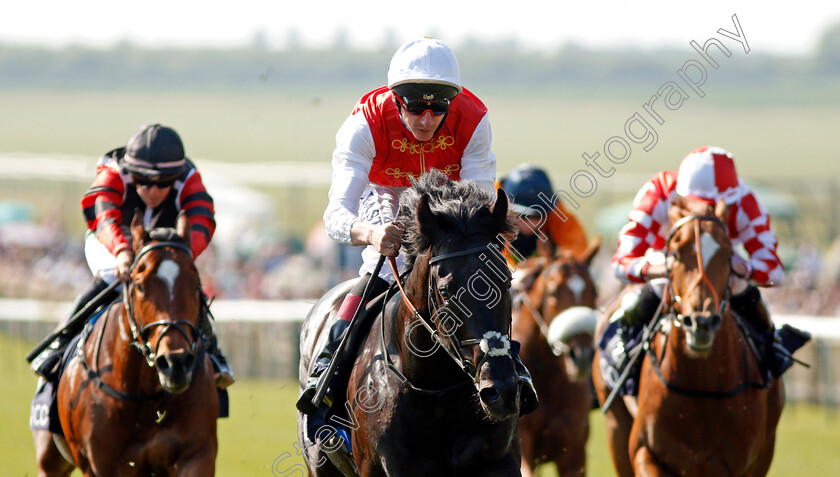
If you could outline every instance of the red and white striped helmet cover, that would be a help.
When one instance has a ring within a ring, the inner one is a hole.
[[[726,203],[730,204],[740,199],[743,194],[743,188],[740,183],[731,153],[721,148],[713,146],[703,146],[692,151],[684,158],[680,166],[677,181],[676,192],[683,197],[693,197],[713,201],[723,198]]]

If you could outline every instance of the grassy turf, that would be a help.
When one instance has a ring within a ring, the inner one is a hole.
[[[231,417],[218,422],[219,452],[217,460],[217,474],[221,476],[298,475],[293,472],[302,461],[295,455],[296,429],[294,406],[298,387],[294,382],[240,380],[231,390]],[[805,475],[812,477],[840,475],[840,458],[836,452],[840,447],[840,429],[836,412],[819,406],[801,404],[787,406],[779,426],[775,457],[770,477],[796,477]],[[36,380],[26,366],[23,356],[29,348],[29,343],[0,334],[0,370],[3,376],[4,406],[0,406],[0,451],[3,463],[1,475],[14,477],[35,475],[34,452],[28,427],[29,402]],[[592,433],[588,443],[589,476],[608,476],[613,474],[606,446],[603,418],[597,411],[591,414]],[[555,476],[553,469],[543,468],[540,474],[544,477]]]

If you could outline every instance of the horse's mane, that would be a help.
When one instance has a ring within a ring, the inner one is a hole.
[[[517,231],[509,215],[503,223],[493,217],[492,212],[495,197],[480,188],[472,181],[453,181],[440,171],[434,169],[416,178],[412,178],[412,186],[402,192],[396,222],[405,232],[402,249],[407,265],[412,266],[417,255],[434,245],[431,238],[420,233],[415,217],[418,203],[423,196],[428,196],[428,203],[433,213],[437,216],[440,230],[445,231],[447,241],[451,240],[464,242],[473,240],[477,237],[487,237],[499,243],[500,236],[511,241]]]

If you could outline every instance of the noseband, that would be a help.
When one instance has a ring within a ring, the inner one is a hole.
[[[511,357],[509,331],[506,335],[498,331],[488,331],[480,338],[460,339],[452,333],[445,333],[432,326],[428,322],[413,305],[405,292],[397,271],[394,258],[389,256],[389,262],[391,266],[404,303],[413,316],[429,333],[432,340],[440,344],[443,350],[450,356],[463,372],[469,376],[473,383],[478,383],[481,366],[491,357]],[[429,261],[429,278],[428,289],[431,318],[438,316],[438,310],[445,307],[445,299],[441,296],[431,272],[431,266],[436,263],[453,258],[488,251],[488,246],[480,246],[460,251],[434,256]],[[480,345],[484,355],[477,364],[463,356],[461,349]],[[494,243],[491,247],[497,247]]]
[[[148,337],[152,329],[159,326],[165,327],[158,338],[157,346],[159,346],[164,335],[173,329],[180,333],[190,344],[189,354],[195,357],[201,337],[197,325],[185,320],[159,320],[143,325],[137,320],[134,304],[134,295],[135,283],[132,278],[124,288],[124,301],[132,336],[131,345],[140,351],[149,366],[153,367],[157,352],[157,347],[152,347]],[[143,256],[152,250],[171,247],[186,252],[192,260],[192,251],[186,245],[176,242],[157,242],[144,246],[137,255],[131,268],[132,272]],[[192,339],[184,328],[185,326],[192,334]],[[199,321],[202,316],[199,311]]]

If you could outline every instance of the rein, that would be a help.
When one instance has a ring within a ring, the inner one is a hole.
[[[414,318],[419,321],[429,333],[432,340],[438,342],[446,353],[450,356],[463,372],[468,375],[473,383],[478,383],[480,368],[490,357],[501,356],[510,356],[510,335],[492,331],[488,331],[482,338],[472,338],[464,340],[460,340],[453,335],[446,335],[430,325],[411,302],[406,293],[397,269],[394,257],[389,257],[389,262],[404,304]],[[457,257],[478,253],[487,250],[487,246],[480,246],[464,250],[440,255],[431,258],[428,263],[429,266],[441,261]],[[460,353],[460,349],[479,345],[485,353],[478,364],[474,364]],[[385,355],[389,368],[396,372],[407,385],[413,390],[429,394],[440,393],[462,384],[460,383],[438,391],[429,391],[418,388],[409,382],[394,366],[386,351]],[[429,270],[429,297],[438,296],[437,290],[432,290],[432,279],[431,270]],[[433,318],[437,313],[437,308],[432,313]],[[383,345],[384,343],[384,322],[383,324]]]

